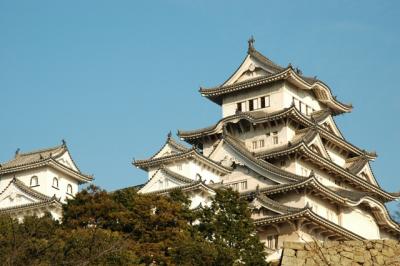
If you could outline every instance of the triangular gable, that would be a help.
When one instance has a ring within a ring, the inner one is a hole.
[[[224,82],[221,86],[225,86],[230,85],[250,79],[267,76],[271,74],[276,72],[275,70],[261,60],[259,60],[250,54],[248,54],[243,61],[236,71],[232,74],[228,80]]]
[[[318,124],[322,126],[323,128],[339,137],[339,138],[344,139],[344,138],[341,132],[337,126],[332,116],[330,115],[329,114],[326,118],[318,122]]]
[[[178,143],[169,135],[165,143],[159,151],[154,155],[150,158],[158,158],[162,157],[179,153],[189,150],[187,148],[182,145]]]
[[[250,205],[253,210],[253,213],[256,209],[259,215],[262,214],[262,216],[268,216],[280,214],[284,214],[285,212],[276,208],[271,208],[271,206],[267,206],[263,201],[257,198],[255,198],[250,204]],[[261,210],[262,212],[259,211]]]
[[[225,140],[222,140],[220,144],[213,153],[210,159],[211,159],[217,162],[221,162],[222,165],[226,164],[246,166],[250,169],[255,173],[267,179],[265,180],[274,184],[280,184],[285,183],[288,181],[277,175],[272,174],[271,172],[267,172],[263,167],[255,163],[247,156],[239,153],[230,147]],[[253,158],[256,160],[258,159]]]
[[[363,179],[377,186],[378,186],[378,184],[371,168],[370,164],[367,162],[363,168],[357,173],[355,174]]]
[[[36,203],[50,199],[50,198],[22,184],[22,182],[14,179],[10,181],[10,182],[6,188],[1,192],[0,197],[0,209],[8,208],[12,207],[16,207],[27,204]]]
[[[77,172],[80,172],[79,169],[72,158],[68,150],[66,150],[62,155],[57,157],[56,160],[56,161],[73,170]]]
[[[167,171],[162,170],[164,169],[159,169],[147,183],[141,188],[139,192],[142,193],[148,193],[155,192],[167,189],[170,189],[182,186],[189,184],[190,183],[182,178],[177,178],[172,174]]]
[[[308,143],[308,147],[312,150],[320,155],[325,158],[329,160],[331,160],[331,159],[327,151],[326,150],[321,138],[319,134],[316,134],[314,138]]]
[[[236,189],[241,193],[248,191],[254,191],[258,188],[262,189],[265,188],[276,185],[276,182],[272,181],[267,178],[262,176],[246,166],[240,165],[236,165],[235,170],[231,173],[227,175],[222,178],[224,186],[231,187],[235,190]],[[242,183],[245,182],[245,188],[242,188]]]

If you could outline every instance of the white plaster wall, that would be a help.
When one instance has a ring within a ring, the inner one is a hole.
[[[295,164],[296,174],[304,176],[305,168],[307,173],[306,177],[307,176],[309,175],[311,170],[313,170],[316,177],[319,182],[326,186],[333,187],[339,187],[347,189],[352,189],[352,188],[342,182],[338,179],[319,169],[309,163],[302,160],[296,159]],[[335,182],[336,179],[336,184]]]
[[[342,155],[336,151],[332,149],[326,147],[326,149],[332,161],[336,164],[342,167],[344,167],[346,162],[346,158]]]
[[[171,178],[163,172],[160,171],[146,184],[147,185],[140,190],[142,193],[146,193],[153,192],[165,189],[168,189],[176,187],[183,185],[183,183]]]
[[[72,158],[69,153],[70,152],[65,152],[61,157],[57,159],[57,161],[66,166],[76,171],[78,171],[78,170],[72,159]]]
[[[269,84],[263,87],[247,91],[240,92],[240,94],[233,94],[225,96],[222,101],[222,116],[225,117],[235,114],[237,106],[236,103],[250,100],[256,98],[269,95],[270,97],[270,106],[263,109],[257,109],[259,110],[263,110],[267,112],[273,112],[282,109],[283,103],[283,96],[281,92],[283,87],[283,82],[278,82],[273,84]]]
[[[314,93],[312,91],[308,91],[296,88],[295,86],[288,82],[285,82],[284,85],[283,108],[287,108],[291,106],[293,101],[293,97],[294,97],[301,101],[312,108],[316,111],[320,110],[324,108],[320,103],[315,97]]]
[[[40,168],[24,171],[14,173],[3,176],[0,180],[0,189],[1,191],[7,186],[14,176],[19,180],[23,182],[26,186],[30,187],[30,181],[32,176],[38,176],[39,186],[35,186],[31,188],[41,193],[51,197],[55,194],[57,197],[61,197],[61,200],[64,202],[66,197],[72,197],[69,195],[67,195],[67,185],[70,184],[72,185],[72,194],[75,195],[78,191],[78,181],[64,174],[49,167]],[[57,177],[59,181],[59,190],[52,187],[54,177]]]
[[[304,194],[299,194],[295,192],[287,192],[287,193],[279,195],[275,197],[274,196],[274,200],[279,202],[284,205],[292,207],[300,208],[304,208],[306,204],[306,198]]]
[[[380,231],[377,225],[373,216],[365,211],[364,211],[357,207],[352,208],[342,208],[341,217],[341,225],[347,229],[368,239],[380,239]]]
[[[306,197],[306,201],[312,209],[313,212],[336,224],[340,224],[338,208],[334,205],[328,202],[313,195],[307,195]]]
[[[197,207],[201,204],[203,206],[210,206],[212,201],[211,197],[213,196],[211,195],[206,193],[200,190],[198,191],[194,191],[189,193],[189,195],[188,195],[191,202],[190,208],[192,209]]]
[[[254,131],[252,127],[250,131],[243,133],[237,136],[240,139],[245,142],[245,144],[248,150],[257,152],[261,151],[265,151],[287,144],[288,140],[288,127],[281,125],[276,126],[263,129],[262,125],[258,125]],[[278,144],[274,144],[273,136],[274,138],[273,132],[277,132]],[[260,147],[259,141],[264,139],[264,147]],[[253,149],[253,141],[257,141],[257,149]]]
[[[10,212],[11,217],[12,217],[19,220],[17,221],[23,222],[25,216],[36,216],[41,217],[46,213],[44,212],[49,212],[52,216],[54,220],[56,220],[61,221],[62,215],[62,209],[57,207],[48,207],[46,208],[36,209],[24,211],[19,211],[11,213]]]
[[[182,161],[167,165],[166,167],[172,171],[173,171],[193,180],[198,180],[198,176],[196,175],[201,175],[202,180],[205,180],[207,184],[211,181],[215,183],[220,182],[220,176],[214,171],[210,168],[203,165],[194,160],[184,160],[186,161]],[[177,166],[181,164],[181,167]]]
[[[243,192],[247,190],[255,190],[259,185],[259,188],[263,188],[271,186],[275,184],[275,183],[266,178],[263,177],[259,174],[246,167],[238,166],[232,173],[222,177],[223,183],[228,186],[234,184],[239,183],[239,192]],[[241,189],[241,187],[240,182],[244,182],[245,180],[247,183],[247,189]]]

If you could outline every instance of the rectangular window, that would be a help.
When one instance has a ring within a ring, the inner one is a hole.
[[[265,108],[266,107],[265,104],[265,97],[261,97],[260,100],[260,108]]]
[[[272,133],[273,137],[273,144],[278,144],[278,139],[279,141],[278,136],[278,132],[276,131]]]
[[[249,105],[249,111],[255,110],[254,109],[253,100],[250,100],[248,101]]]
[[[266,242],[266,247],[270,249],[277,249],[278,247],[278,235],[271,235],[273,236],[268,236]]]
[[[177,170],[182,170],[182,164],[178,164],[177,166]]]
[[[270,107],[270,96],[265,96],[264,99],[265,103],[265,107]]]
[[[241,181],[241,190],[246,190],[247,188],[247,181],[243,181],[242,183]]]
[[[252,143],[252,147],[253,149],[257,149],[257,141],[253,141]]]
[[[238,191],[239,189],[239,184],[237,183],[233,184],[231,186],[233,190]]]
[[[264,140],[259,140],[259,147],[262,148],[263,148],[265,143]]]
[[[300,107],[300,103],[299,100],[297,100],[294,96],[293,98],[293,104],[299,111]]]
[[[237,111],[241,112],[242,110],[242,103],[237,103]]]
[[[253,99],[253,102],[254,110],[259,109],[258,99]]]

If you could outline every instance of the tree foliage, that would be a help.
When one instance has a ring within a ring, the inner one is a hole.
[[[25,217],[23,223],[6,216],[0,216],[0,257],[5,265],[26,265],[27,261],[31,265],[265,265],[263,247],[256,235],[245,200],[240,199],[239,194],[230,190],[219,190],[212,202],[212,206],[190,210],[190,202],[180,190],[175,191],[168,196],[148,195],[138,194],[135,189],[125,189],[110,193],[91,185],[63,206],[63,219],[61,223],[53,220],[49,214],[42,217]]]

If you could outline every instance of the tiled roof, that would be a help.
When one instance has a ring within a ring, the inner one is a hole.
[[[13,168],[19,166],[26,165],[42,161],[49,158],[56,158],[64,153],[67,149],[65,145],[61,145],[55,147],[44,149],[34,151],[25,153],[16,153],[15,158],[5,163],[1,163],[1,170],[9,168]]]
[[[310,191],[318,191],[323,193],[333,200],[338,203],[342,203],[350,202],[354,203],[360,200],[364,197],[372,196],[370,197],[375,198],[377,193],[382,197],[388,201],[392,201],[400,196],[395,193],[389,193],[379,189],[373,190],[369,192],[353,191],[348,190],[332,186],[328,186],[324,185],[317,180],[314,175],[307,178],[307,179],[293,183],[276,185],[259,189],[259,192],[266,195],[271,195],[278,194],[300,189],[304,189],[311,186],[314,189]],[[250,190],[242,193],[242,198],[256,192],[256,190]]]
[[[62,145],[51,148],[43,149],[25,153],[21,153],[17,152],[15,158],[5,163],[0,164],[0,174],[7,174],[26,170],[49,165],[56,167],[56,168],[70,173],[73,177],[77,178],[81,182],[85,182],[93,180],[93,176],[82,174],[79,169],[75,170],[60,163],[56,160],[69,150],[68,149],[64,141]],[[76,165],[71,156],[71,159],[75,166]]]
[[[254,49],[249,49],[248,52],[249,55],[255,58],[266,65],[275,72],[278,72],[283,70],[285,68],[277,64],[253,48]]]
[[[204,96],[217,103],[218,104],[222,104],[222,100],[221,96],[235,92],[245,90],[281,80],[290,80],[298,85],[303,87],[306,89],[315,91],[317,99],[327,105],[333,110],[335,114],[338,114],[351,111],[352,107],[353,106],[344,104],[336,100],[328,86],[319,80],[305,77],[295,72],[291,66],[286,68],[272,74],[255,78],[229,85],[225,85],[212,88],[200,88],[199,92]]]
[[[170,132],[167,137],[167,139],[164,145],[152,156],[149,158],[151,159],[158,155],[164,148],[165,146],[170,145],[174,148],[178,150],[180,152],[185,152],[191,149],[189,148],[188,148],[182,144],[175,141]]]
[[[257,199],[264,207],[273,211],[281,213],[281,214],[286,213],[295,212],[301,210],[301,208],[297,208],[284,205],[262,194],[258,194],[256,197],[256,201]]]
[[[348,230],[343,227],[336,224],[322,217],[315,213],[309,208],[306,208],[296,212],[292,212],[285,214],[264,218],[254,220],[254,225],[260,226],[270,224],[276,224],[281,222],[294,220],[299,219],[306,217],[308,220],[320,225],[327,229],[332,231],[347,239],[354,240],[364,240],[363,237]]]
[[[18,206],[4,208],[0,209],[0,214],[5,214],[23,211],[25,210],[40,209],[47,206],[53,206],[57,208],[61,209],[62,203],[56,199],[54,198],[49,199],[51,200],[42,201],[31,203],[20,205],[16,205]]]
[[[289,182],[304,180],[305,178],[301,176],[291,173],[263,160],[257,159],[253,154],[248,151],[246,147],[245,147],[241,144],[239,140],[238,140],[226,133],[224,136],[224,139],[226,143],[240,154],[267,171],[279,176],[283,179],[285,179]]]
[[[13,178],[9,183],[3,190],[0,194],[1,195],[12,185],[14,185],[19,189],[25,193],[39,200],[45,201],[50,199],[52,198],[35,190],[27,186],[21,181],[15,178]]]
[[[152,192],[144,193],[147,194],[159,194],[161,195],[170,193],[173,191],[181,190],[185,192],[190,191],[192,191],[198,189],[204,189],[210,191],[214,191],[213,188],[212,188],[204,183],[204,181],[200,180],[196,181],[194,181],[188,184],[181,186],[174,187],[156,191]]]
[[[162,165],[176,160],[180,160],[188,158],[195,158],[204,163],[224,174],[231,173],[232,169],[226,167],[204,156],[200,153],[194,148],[187,150],[189,151],[174,154],[156,158],[152,158],[143,160],[135,160],[132,164],[140,168],[147,170],[149,167]]]
[[[366,155],[368,159],[375,159],[377,155],[374,153],[370,153],[353,145],[342,138],[337,136],[323,127],[317,124],[301,113],[293,106],[292,107],[279,111],[269,113],[260,111],[245,112],[226,117],[222,119],[214,125],[204,128],[196,130],[188,131],[179,130],[177,134],[188,142],[195,142],[196,139],[200,139],[204,136],[216,134],[222,134],[222,130],[224,125],[229,122],[237,121],[244,119],[252,123],[262,123],[288,117],[297,121],[307,127],[311,127],[315,128],[321,136],[321,137],[330,141],[357,155]],[[321,118],[326,118],[327,112],[321,112],[315,115],[315,121],[324,120]]]
[[[29,203],[0,209],[0,214],[16,212],[14,211],[20,211],[28,209],[32,209],[41,208],[41,207],[54,205],[55,206],[61,208],[61,204],[60,199],[57,199],[54,194],[52,198],[35,190],[27,186],[21,181],[15,178],[13,178],[0,194],[1,195],[13,184],[19,189],[23,192],[32,197],[38,200],[38,202]]]

